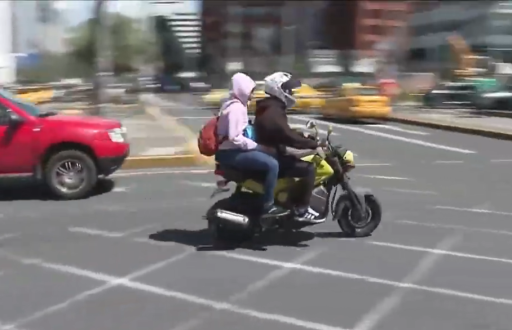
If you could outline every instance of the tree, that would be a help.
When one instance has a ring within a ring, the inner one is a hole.
[[[150,52],[154,49],[151,40],[144,29],[140,29],[136,20],[118,13],[108,14],[104,16],[106,21],[110,22],[108,30],[104,27],[100,33],[110,33],[110,41],[113,69],[114,74],[121,74],[135,71],[140,63],[142,63],[149,58],[155,56]],[[98,18],[94,17],[74,28],[71,32],[71,36],[68,41],[71,49],[70,55],[77,60],[85,64],[93,70],[96,58],[96,42]]]

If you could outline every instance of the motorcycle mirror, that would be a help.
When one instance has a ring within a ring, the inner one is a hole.
[[[317,126],[315,121],[311,121],[311,120],[306,123],[306,128],[308,129],[312,129],[317,127],[315,126]]]
[[[327,138],[329,138],[333,131],[333,127],[331,125],[328,127]]]

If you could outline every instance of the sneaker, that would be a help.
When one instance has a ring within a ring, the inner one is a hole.
[[[290,211],[278,206],[274,205],[273,205],[263,211],[262,218],[267,218],[272,217],[270,218],[278,217],[286,215],[290,213]]]
[[[307,209],[303,210],[296,210],[294,219],[297,221],[301,221],[313,223],[319,223],[325,221],[325,219],[320,218],[320,214],[309,207]]]

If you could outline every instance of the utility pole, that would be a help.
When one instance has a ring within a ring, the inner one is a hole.
[[[106,100],[105,95],[105,87],[104,75],[112,76],[111,55],[110,34],[111,30],[106,18],[104,7],[108,0],[96,0],[94,10],[94,17],[96,20],[94,35],[95,35],[94,41],[95,45],[95,72],[93,80],[93,85],[94,101],[95,105],[94,114],[99,115],[103,113],[105,109],[103,107]]]

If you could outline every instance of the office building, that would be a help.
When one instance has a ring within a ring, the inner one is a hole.
[[[456,1],[444,2],[438,1],[425,8],[425,5],[414,8],[414,12],[409,21],[410,29],[410,45],[411,51],[410,58],[415,64],[424,63],[426,67],[432,64],[448,63],[452,56],[452,51],[448,41],[449,37],[456,34],[461,36],[475,53],[486,55],[512,64],[512,1]]]

